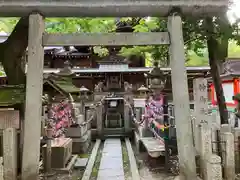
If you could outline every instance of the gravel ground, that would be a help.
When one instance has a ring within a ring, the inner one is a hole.
[[[141,180],[174,180],[175,178],[176,177],[172,175],[165,172],[164,165],[164,157],[156,158],[152,158],[145,152],[143,153],[135,153],[136,158],[139,169],[140,177],[141,175]],[[133,148],[135,151],[136,152],[135,146],[133,144]],[[131,180],[130,178],[129,180]]]
[[[141,175],[141,180],[174,180],[176,176],[173,176],[164,172],[164,158],[158,158],[156,159],[149,157],[147,153],[142,153],[138,154],[136,153],[135,155],[139,169],[140,177]],[[68,174],[56,174],[56,175],[52,177],[46,178],[46,180],[81,180],[82,176],[84,172],[84,168],[80,170],[74,170]],[[132,180],[131,175],[129,171],[128,162],[123,163],[127,167],[124,167],[125,175],[125,179],[128,180]],[[96,178],[95,173],[97,174],[97,172],[94,172],[92,174],[91,180],[96,180]],[[85,157],[89,155],[91,152],[92,148],[91,146],[88,153],[84,155],[79,155]],[[125,148],[123,145],[123,155],[124,153]],[[133,146],[133,150],[135,150],[134,144]],[[43,179],[45,178],[40,178]]]

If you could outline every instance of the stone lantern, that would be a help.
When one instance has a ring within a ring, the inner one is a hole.
[[[166,79],[165,75],[161,70],[158,65],[158,62],[155,62],[154,65],[153,69],[148,73],[147,72],[147,77],[149,80],[149,88],[153,90],[156,93],[160,93],[164,88],[166,83]]]
[[[88,97],[89,88],[88,90],[86,87],[82,86],[81,87],[79,90],[80,94],[80,98],[83,99],[87,99]]]
[[[139,96],[145,98],[147,97],[147,94],[149,91],[148,87],[147,89],[143,84],[141,87],[136,90],[139,92]]]
[[[80,113],[83,114],[85,114],[85,107],[84,109],[85,105],[84,106],[85,103],[88,99],[88,95],[89,89],[85,88],[87,87],[81,86],[81,88],[79,90],[80,96],[79,94],[80,106],[79,110],[80,108]]]

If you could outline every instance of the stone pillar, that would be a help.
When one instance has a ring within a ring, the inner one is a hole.
[[[136,120],[139,122],[141,119],[141,112],[139,108],[136,108],[135,112],[136,114]]]
[[[222,124],[220,129],[220,133],[223,133],[227,132],[231,133],[232,131],[232,127],[228,124]]]
[[[17,159],[17,132],[15,128],[8,128],[3,130],[3,169],[3,179],[6,180],[17,180]]]
[[[200,123],[208,123],[209,118],[206,112],[208,109],[208,87],[207,80],[203,78],[197,78],[199,79],[194,79],[193,84],[194,102],[194,115],[195,117],[193,123],[193,124],[194,144],[196,149],[197,154],[199,154],[199,132],[196,132],[200,129],[196,127],[198,127]]]
[[[234,137],[232,133],[228,132],[223,132],[225,133],[221,133],[221,146],[222,158],[224,167],[223,168],[224,174],[224,178],[227,180],[234,180],[235,178],[235,165],[234,148]]]
[[[28,61],[27,74],[26,95],[25,108],[24,131],[23,158],[22,159],[22,179],[27,180],[37,180],[39,175],[39,169],[40,147],[41,121],[42,115],[42,96],[43,76],[44,50],[42,44],[42,38],[44,31],[44,21],[43,17],[39,14],[31,14],[29,17],[29,26],[28,49]]]
[[[235,159],[235,170],[236,174],[239,174],[240,172],[240,148],[239,150],[240,144],[240,128],[238,127],[236,128],[234,128],[234,143]]]
[[[216,112],[212,112],[212,113],[209,118],[211,119],[210,122],[211,120],[210,124],[211,123],[210,125],[212,130],[212,145],[213,153],[217,154],[216,153],[218,152],[219,144],[219,137],[220,125],[221,127],[220,122],[220,118],[217,114]]]
[[[131,121],[130,113],[130,109],[129,105],[126,105],[125,103],[124,108],[124,128],[126,133],[130,132],[131,130],[131,129],[130,125],[132,120]]]
[[[102,137],[103,125],[103,106],[104,105],[100,104],[96,106],[96,110],[97,122],[97,133],[99,137]]]
[[[221,160],[220,156],[218,156],[214,154],[210,156],[206,159],[206,169],[207,167],[206,175],[204,180],[222,180],[222,169]]]
[[[81,124],[85,122],[86,121],[84,115],[83,114],[79,114],[78,117],[78,123]]]
[[[136,118],[137,122],[140,122],[141,118],[141,112],[139,108],[136,108],[135,112],[136,114]],[[136,127],[138,128],[139,136],[139,138],[143,137],[143,133],[144,135],[143,130],[144,132],[144,127],[140,126]]]
[[[91,119],[92,114],[91,110],[87,110],[86,115],[86,121],[89,121],[90,117]],[[92,129],[91,128],[91,122],[89,122],[88,125],[88,130]]]
[[[198,151],[200,156],[200,168],[202,172],[204,179],[207,177],[207,171],[206,162],[207,158],[211,156],[212,154],[211,134],[211,130],[207,123],[203,123],[199,124],[199,136],[198,134],[199,140],[199,147]]]
[[[213,127],[217,130],[220,130],[221,126],[220,118],[219,113],[215,111],[216,112],[212,112],[211,116],[211,120],[212,126]]]
[[[85,114],[85,107],[84,100],[82,100],[80,101],[80,105],[79,109],[81,114]]]
[[[185,57],[183,36],[182,29],[182,21],[180,16],[173,16],[168,17],[168,28],[171,42],[169,54],[170,56],[171,78],[172,82],[173,102],[174,104],[177,133],[178,152],[179,156],[180,170],[180,175],[185,176],[185,180],[190,180],[197,179],[195,157],[195,152],[192,139],[193,136],[192,131],[190,117],[189,96],[188,87],[188,83],[186,70],[185,63]]]

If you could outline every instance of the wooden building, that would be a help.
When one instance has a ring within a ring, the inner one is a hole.
[[[236,106],[237,106],[237,101],[235,101],[233,100],[233,96],[239,93],[240,93],[240,59],[238,58],[231,58],[226,61],[226,62],[222,64],[220,78],[221,76],[223,90],[227,107],[229,111],[234,111]],[[212,82],[212,80],[210,77],[211,98],[211,101],[213,106],[217,106],[217,102],[215,90],[214,86]]]
[[[127,82],[132,85],[133,90],[137,90],[141,85],[146,84],[147,78],[146,80],[145,73],[151,71],[151,68],[145,66],[145,60],[140,57],[135,57],[135,56],[127,58],[121,56],[115,51],[110,48],[109,49],[110,52],[108,56],[101,58],[94,54],[89,54],[76,53],[76,49],[73,57],[72,53],[64,53],[64,47],[62,50],[50,49],[47,51],[47,55],[45,55],[45,73],[55,73],[59,71],[59,69],[63,67],[64,61],[70,61],[72,65],[72,72],[74,73],[73,80],[73,84],[80,88],[81,86],[85,86],[87,88],[91,91],[93,91],[95,86],[100,82],[106,82],[107,78],[114,74],[121,74],[119,77],[120,79],[114,79],[117,81],[121,79],[122,88],[124,88],[122,83]],[[189,84],[189,91],[192,92],[192,79],[199,77],[206,77],[210,69],[209,67],[187,67],[188,78]],[[171,91],[171,68],[161,68],[165,73],[167,77],[167,84],[165,89],[169,94]],[[77,57],[76,54],[80,54]]]
[[[124,88],[124,82],[127,82],[132,85],[133,91],[136,91],[142,85],[146,85],[147,80],[144,74],[152,69],[148,67],[145,67],[145,60],[141,57],[136,56],[132,56],[127,58],[123,57],[118,54],[120,47],[107,47],[109,51],[109,55],[104,57],[100,57],[96,54],[94,52],[92,47],[82,47],[72,46],[68,47],[64,46],[59,46],[57,47],[44,47],[44,69],[44,74],[52,74],[59,72],[64,66],[64,62],[68,61],[70,62],[73,74],[72,77],[72,82],[75,86],[79,88],[83,86],[87,88],[91,91],[94,91],[95,86],[100,82],[102,82],[106,84],[107,80],[110,75],[119,74],[120,79],[116,79],[112,78],[111,81],[117,81],[121,79],[121,85],[122,91]],[[192,79],[199,77],[206,77],[210,69],[209,67],[187,67],[188,81],[188,86],[190,94],[190,98],[192,101]],[[172,90],[171,79],[171,68],[161,68],[167,75],[167,83],[165,89],[167,93],[171,94]],[[7,84],[7,78],[4,76],[0,76],[0,85]],[[7,36],[0,36],[0,41],[2,42],[6,40]],[[131,27],[127,31],[131,31]],[[125,27],[124,31],[127,29]]]

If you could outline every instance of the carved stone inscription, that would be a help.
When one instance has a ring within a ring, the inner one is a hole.
[[[198,128],[200,124],[208,124],[208,120],[209,120],[207,113],[208,115],[208,95],[207,80],[203,78],[197,78],[199,79],[195,79],[193,83],[194,97],[194,113],[195,117],[193,123],[194,142],[194,144],[198,153],[199,153],[200,148],[199,145],[200,138],[199,140],[199,131],[198,133],[199,128]]]
[[[195,101],[194,107],[195,113],[197,120],[196,125],[197,125],[201,122],[208,123],[207,119],[208,99],[208,95],[207,80],[203,78],[199,78],[194,80],[194,103]]]

